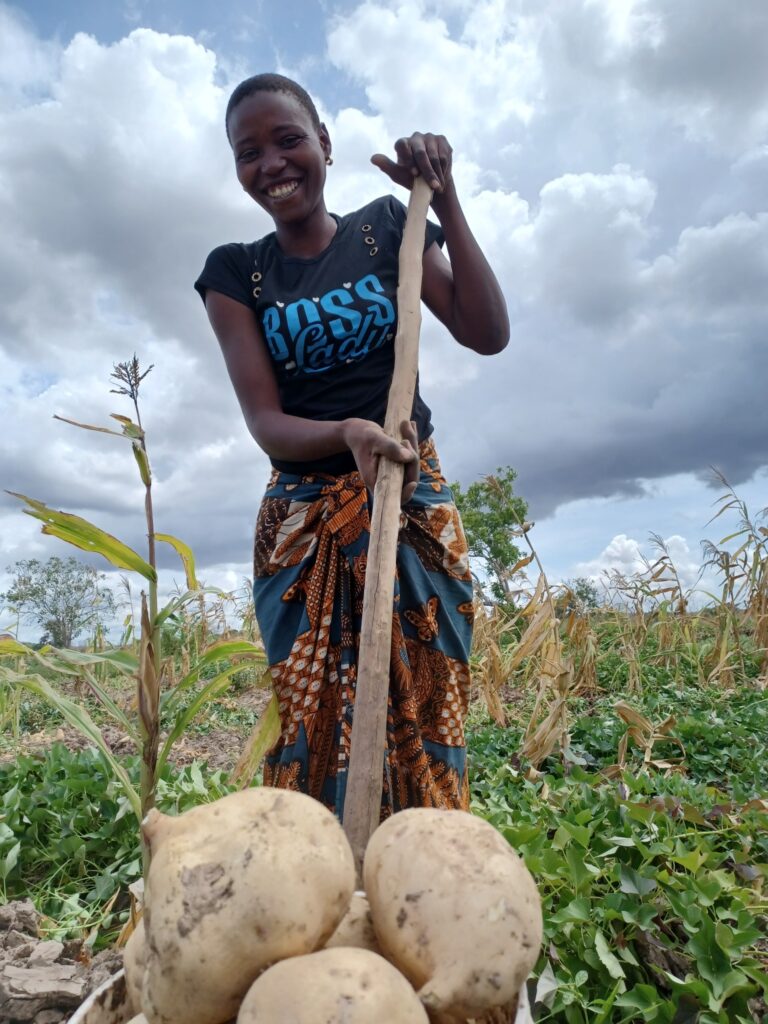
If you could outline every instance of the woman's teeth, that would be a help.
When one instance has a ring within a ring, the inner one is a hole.
[[[267,193],[270,198],[284,198],[292,194],[299,186],[299,182],[297,181],[287,183],[273,186],[267,189]]]

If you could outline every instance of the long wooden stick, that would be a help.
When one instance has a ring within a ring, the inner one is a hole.
[[[379,823],[386,740],[394,586],[404,465],[381,458],[375,487],[367,562],[349,768],[343,817],[344,827],[354,853],[359,876],[368,839]],[[421,319],[420,307],[423,254],[427,213],[433,192],[420,175],[414,180],[399,256],[399,281],[397,293],[398,325],[395,340],[395,361],[384,428],[392,437],[401,438],[400,423],[411,419],[418,367],[418,342]]]

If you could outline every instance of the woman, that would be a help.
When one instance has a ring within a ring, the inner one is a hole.
[[[406,806],[468,807],[463,723],[468,703],[472,592],[464,534],[433,445],[430,412],[416,389],[412,423],[403,424],[404,443],[389,437],[382,428],[393,365],[398,253],[406,209],[389,195],[341,218],[328,212],[324,198],[325,171],[332,162],[331,140],[308,94],[297,83],[278,75],[256,75],[237,86],[226,111],[226,128],[241,186],[272,217],[276,230],[255,243],[222,245],[211,253],[197,283],[250,432],[270,459],[274,470],[256,522],[253,595],[279,704],[281,736],[265,762],[264,783],[306,791],[343,816],[369,526],[369,505],[381,456],[404,463],[403,522],[399,542],[387,733],[388,749],[383,768],[382,817]],[[421,173],[435,192],[432,206],[442,228],[428,224],[423,264],[422,299],[459,343],[487,355],[502,350],[508,341],[509,326],[503,295],[463,216],[451,175],[451,148],[443,136],[417,133],[396,143],[397,161],[376,154],[371,161],[405,189]],[[450,264],[439,248],[443,240],[450,255]]]

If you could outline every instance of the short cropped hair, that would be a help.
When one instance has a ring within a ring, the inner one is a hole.
[[[317,131],[320,127],[320,119],[316,108],[310,96],[304,88],[296,82],[284,76],[273,73],[265,73],[250,77],[236,86],[229,99],[226,110],[225,119],[225,127],[228,139],[231,143],[228,126],[230,117],[234,109],[246,98],[260,91],[284,92],[294,97],[304,108],[310,116],[312,123]]]

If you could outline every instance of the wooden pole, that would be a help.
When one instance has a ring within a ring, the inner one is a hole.
[[[395,570],[400,519],[403,465],[381,458],[374,493],[366,574],[349,766],[343,817],[344,827],[355,857],[359,878],[364,854],[370,836],[379,823],[385,752]],[[399,256],[399,281],[397,293],[398,325],[395,340],[395,361],[384,428],[392,437],[401,438],[400,423],[411,419],[418,367],[418,342],[421,319],[421,293],[422,265],[427,213],[433,192],[420,175],[414,181]]]

